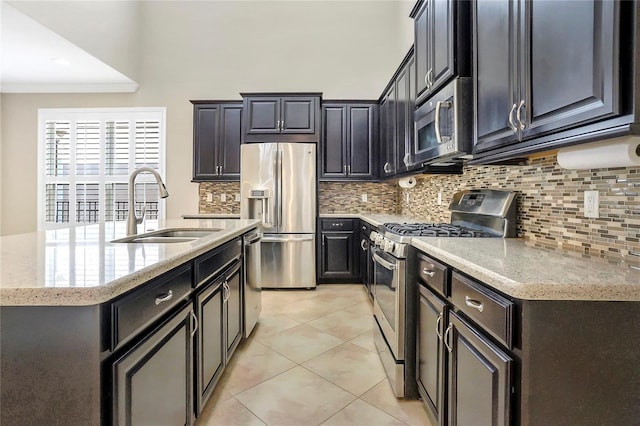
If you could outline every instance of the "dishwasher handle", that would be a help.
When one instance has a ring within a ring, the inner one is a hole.
[[[253,245],[261,241],[264,234],[260,232],[256,232],[256,233],[246,236],[244,241],[244,245],[247,246]]]

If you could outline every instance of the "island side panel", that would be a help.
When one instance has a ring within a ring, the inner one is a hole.
[[[4,425],[41,424],[70,424],[99,425],[101,421],[101,380],[100,376],[101,326],[100,305],[93,306],[55,307],[0,307],[0,422]]]
[[[522,301],[522,414],[521,426],[549,424],[550,419],[556,424],[588,426],[609,424],[626,425],[636,424],[640,418],[640,302],[576,301]]]

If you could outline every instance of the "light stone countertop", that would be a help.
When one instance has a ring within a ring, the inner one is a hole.
[[[528,300],[590,300],[613,301],[640,301],[640,271],[623,264],[615,264],[596,257],[585,257],[577,253],[556,249],[537,247],[532,243],[519,238],[500,239],[496,238],[437,238],[420,237],[412,239],[411,245],[440,261],[445,263],[512,297]]]
[[[519,238],[500,239],[496,238],[448,238],[416,237],[412,239],[411,245],[462,272],[512,297],[527,300],[577,300],[640,301],[640,271],[632,268],[625,264],[616,264],[597,257],[587,257],[575,252],[539,247],[532,243]],[[375,214],[321,214],[320,218],[359,218],[375,226],[390,222],[401,223],[421,222],[408,216]]]
[[[195,229],[217,228],[222,230],[194,241],[181,243],[111,243],[115,239],[126,237],[126,223],[121,222],[83,226],[0,237],[0,306],[53,306],[93,305],[105,302],[258,226],[258,220],[222,219],[200,219],[196,220],[172,220],[161,223],[156,229],[180,228]]]
[[[186,214],[182,215],[182,219],[227,219],[229,218],[240,219],[240,214],[226,213],[197,213],[195,214]]]
[[[366,213],[360,214],[348,214],[332,213],[328,214],[324,213],[319,215],[320,218],[357,218],[365,221],[376,227],[384,224],[385,223],[413,223],[420,222],[420,220],[406,216],[399,215]]]

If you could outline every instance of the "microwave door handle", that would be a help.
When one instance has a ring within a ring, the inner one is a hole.
[[[450,137],[446,136],[443,138],[441,134],[440,127],[440,113],[443,106],[446,108],[450,108],[453,104],[449,101],[437,101],[435,111],[435,133],[437,144],[441,144],[450,140]]]

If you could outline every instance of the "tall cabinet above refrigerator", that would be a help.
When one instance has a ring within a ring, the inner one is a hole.
[[[316,193],[316,145],[308,143],[257,143],[241,145],[241,218],[261,219],[264,235],[261,246],[262,268],[262,288],[311,288],[316,286],[315,255]]]

